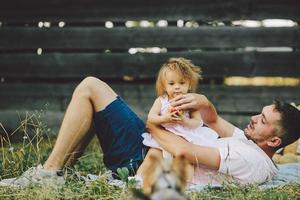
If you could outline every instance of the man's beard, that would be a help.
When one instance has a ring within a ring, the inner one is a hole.
[[[246,132],[245,131],[245,135],[248,140],[251,140],[255,143],[257,143],[257,140],[251,137],[251,135],[250,135]]]

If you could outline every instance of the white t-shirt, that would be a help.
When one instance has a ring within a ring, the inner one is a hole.
[[[212,146],[215,142],[218,137],[218,134],[213,130],[207,127],[203,127],[203,123],[201,120],[198,127],[194,128],[192,128],[186,127],[180,124],[176,124],[172,123],[162,124],[163,127],[167,130],[175,134],[180,136],[185,139],[189,142],[194,144],[208,146]],[[152,136],[149,133],[145,133],[142,135],[144,139],[143,144],[150,147],[162,149],[160,146]],[[163,114],[169,110],[170,104],[167,96],[165,95],[159,97],[161,104],[161,109],[160,114]],[[189,118],[190,117],[188,112],[184,112],[184,115]]]
[[[218,139],[212,147],[218,148],[220,155],[220,165],[219,170],[212,170],[200,165],[195,165],[194,177],[191,184],[198,184],[205,185],[209,184],[216,185],[220,184],[225,181],[232,180],[236,181],[240,183],[255,183],[259,184],[271,179],[278,171],[277,167],[264,151],[251,140],[248,140],[245,136],[243,131],[237,128],[235,128],[234,132],[232,137],[227,137]]]

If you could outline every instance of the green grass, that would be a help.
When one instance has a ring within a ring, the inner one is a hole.
[[[0,179],[18,176],[28,168],[44,162],[51,151],[54,141],[47,136],[48,130],[46,126],[40,119],[39,114],[36,114],[26,117],[18,129],[18,134],[23,134],[23,141],[13,145],[8,136],[12,133],[5,133],[5,135],[0,137]],[[131,192],[131,186],[124,189],[117,188],[108,184],[104,178],[87,185],[73,177],[72,174],[68,176],[65,186],[58,189],[46,187],[32,186],[22,189],[4,187],[0,187],[0,199],[89,199],[134,199]],[[254,185],[241,186],[233,185],[225,185],[220,189],[208,188],[200,192],[195,192],[188,194],[189,198],[193,200],[198,199],[234,199],[238,200],[245,199],[300,199],[300,184],[293,184],[271,189],[261,189]],[[102,161],[102,155],[99,149],[98,141],[95,138],[88,147],[85,153],[69,171],[74,172],[78,172],[84,175],[89,173],[96,174],[102,174],[106,171]]]

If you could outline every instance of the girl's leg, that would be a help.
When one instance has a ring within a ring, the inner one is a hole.
[[[145,170],[149,168],[150,165],[151,167],[151,160],[148,158],[151,156],[155,156],[155,157],[163,159],[162,150],[154,148],[150,148],[148,151],[148,152],[144,160],[138,169],[137,173],[135,173],[139,176],[143,177],[143,175],[145,172]]]
[[[93,113],[102,110],[113,101],[116,99],[117,95],[107,84],[100,80],[96,78],[91,77],[87,77],[78,85],[74,92],[65,114],[57,139],[53,150],[46,162],[44,164],[44,168],[48,170],[58,170],[63,168],[67,162],[70,163],[83,151],[94,135],[94,134],[88,132],[90,128],[92,123]]]

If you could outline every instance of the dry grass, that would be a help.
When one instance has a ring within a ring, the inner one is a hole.
[[[45,124],[42,123],[38,114],[34,114],[26,117],[18,129],[24,135],[22,143],[14,144],[9,140],[10,132],[1,137],[0,164],[0,179],[18,176],[23,172],[30,167],[44,162],[48,156],[52,148],[53,140],[48,138]],[[64,187],[60,188],[53,188],[36,186],[32,186],[22,189],[4,187],[0,187],[0,199],[72,199],[134,199],[130,190],[131,186],[122,189],[109,185],[105,179],[101,179],[88,185],[81,181],[73,177],[71,172]],[[295,184],[273,189],[261,189],[254,185],[243,186],[231,185],[225,185],[220,189],[207,188],[200,192],[193,192],[188,195],[191,200],[202,199],[234,199],[238,200],[245,199],[300,199],[300,184]],[[86,153],[80,158],[71,171],[79,172],[84,175],[88,173],[98,174],[102,174],[105,170],[102,160],[102,153],[99,151],[98,140],[93,140],[87,149]]]

